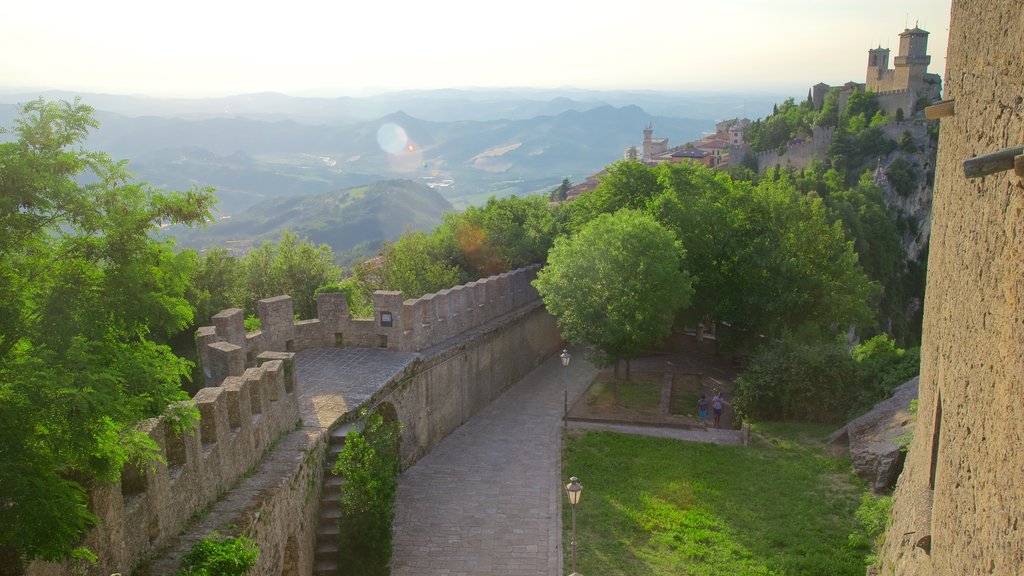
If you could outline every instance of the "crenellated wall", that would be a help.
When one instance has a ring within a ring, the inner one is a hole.
[[[240,375],[227,377],[221,386],[201,389],[187,404],[199,410],[200,418],[193,432],[179,434],[174,431],[166,415],[139,423],[139,428],[155,442],[166,462],[143,468],[128,465],[117,483],[97,486],[90,493],[91,508],[99,520],[83,544],[97,554],[99,561],[87,569],[88,574],[128,573],[140,559],[152,554],[179,533],[193,515],[215,500],[260,460],[265,451],[282,434],[294,429],[299,416],[293,353],[266,353],[257,358],[258,367],[246,369]],[[30,566],[29,575],[54,575],[72,573],[72,566],[37,562]]]
[[[317,302],[317,318],[295,321],[290,296],[280,296],[259,301],[258,308],[261,330],[245,333],[243,312],[238,309],[226,310],[212,317],[214,325],[198,328],[196,336],[200,359],[208,385],[217,385],[227,377],[239,374],[254,363],[257,356],[267,350],[296,351],[321,347],[370,347],[406,352],[420,352],[479,327],[527,304],[539,301],[539,295],[532,285],[540,266],[534,265],[471,282],[414,299],[405,299],[401,292],[381,291],[374,292],[374,318],[352,318],[344,293],[320,293]]]

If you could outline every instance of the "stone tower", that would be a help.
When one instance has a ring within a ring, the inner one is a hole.
[[[894,62],[895,73],[894,84],[894,89],[914,89],[922,84],[931,58],[927,53],[927,44],[928,32],[915,26],[915,28],[906,30],[900,34],[900,42],[899,53]]]
[[[879,86],[887,86],[882,90],[887,90],[892,84],[893,71],[888,68],[890,49],[880,47],[869,50],[869,54],[868,67],[866,81],[866,88],[869,90],[880,91]]]

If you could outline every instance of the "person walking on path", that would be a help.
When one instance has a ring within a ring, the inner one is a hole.
[[[707,419],[708,411],[708,401],[705,395],[703,393],[697,403],[698,419],[703,423]]]
[[[714,425],[716,428],[720,427],[720,422],[723,410],[723,406],[725,402],[723,397],[720,391],[717,391],[711,402],[714,416]]]

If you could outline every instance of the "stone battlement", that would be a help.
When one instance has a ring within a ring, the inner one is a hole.
[[[240,375],[227,377],[220,386],[201,389],[193,399],[182,403],[197,408],[201,417],[193,431],[177,434],[167,415],[142,421],[137,427],[153,440],[166,462],[146,467],[126,466],[118,483],[98,485],[90,491],[91,509],[99,520],[83,544],[98,554],[100,563],[90,568],[90,573],[126,572],[142,558],[152,554],[181,531],[192,516],[215,500],[258,462],[264,453],[281,434],[295,428],[299,416],[293,354],[269,352],[257,356],[258,367],[246,369]],[[67,573],[68,566],[36,562],[28,572],[34,575]]]
[[[344,293],[320,293],[317,300],[317,318],[295,321],[291,297],[283,296],[260,300],[257,312],[261,322],[261,330],[245,333],[243,311],[231,308],[213,316],[213,326],[198,328],[196,335],[201,363],[209,385],[217,385],[226,378],[242,374],[262,354],[269,351],[293,352],[313,348],[350,346],[379,348],[404,352],[419,352],[469,331],[519,308],[539,301],[539,295],[532,285],[540,266],[534,265],[449,288],[414,299],[405,299],[401,292],[377,290],[374,294],[374,318],[352,318]]]

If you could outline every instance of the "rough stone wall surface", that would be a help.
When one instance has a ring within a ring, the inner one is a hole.
[[[956,115],[941,120],[923,334],[919,416],[911,449],[895,493],[892,523],[881,555],[883,574],[914,575],[1024,574],[1024,468],[1021,451],[1024,446],[1024,266],[1024,187],[1012,171],[970,180],[964,177],[962,162],[968,158],[1024,143],[1024,12],[1019,2],[1009,0],[953,1],[946,80],[946,97],[956,99]]]
[[[543,306],[537,305],[491,330],[467,336],[464,340],[446,344],[442,350],[424,353],[425,359],[392,385],[385,387],[380,397],[370,402],[391,402],[403,424],[402,449],[403,463],[407,466],[419,459],[450,433],[487,405],[544,359],[558,350],[562,341],[555,321]]]
[[[280,434],[294,428],[299,412],[294,380],[288,391],[287,378],[292,372],[292,354],[284,354],[282,359],[268,360],[258,368],[247,369],[242,376],[228,377],[222,386],[202,389],[190,402],[201,412],[195,433],[176,434],[164,418],[145,420],[139,426],[158,446],[166,461],[144,469],[127,468],[118,483],[98,486],[90,494],[92,510],[100,519],[84,543],[98,556],[98,563],[81,569],[83,574],[106,576],[114,572],[128,573],[140,559],[157,551],[179,532],[194,514],[213,501],[258,461],[264,452]],[[36,562],[27,570],[31,576],[78,573],[71,566]]]

